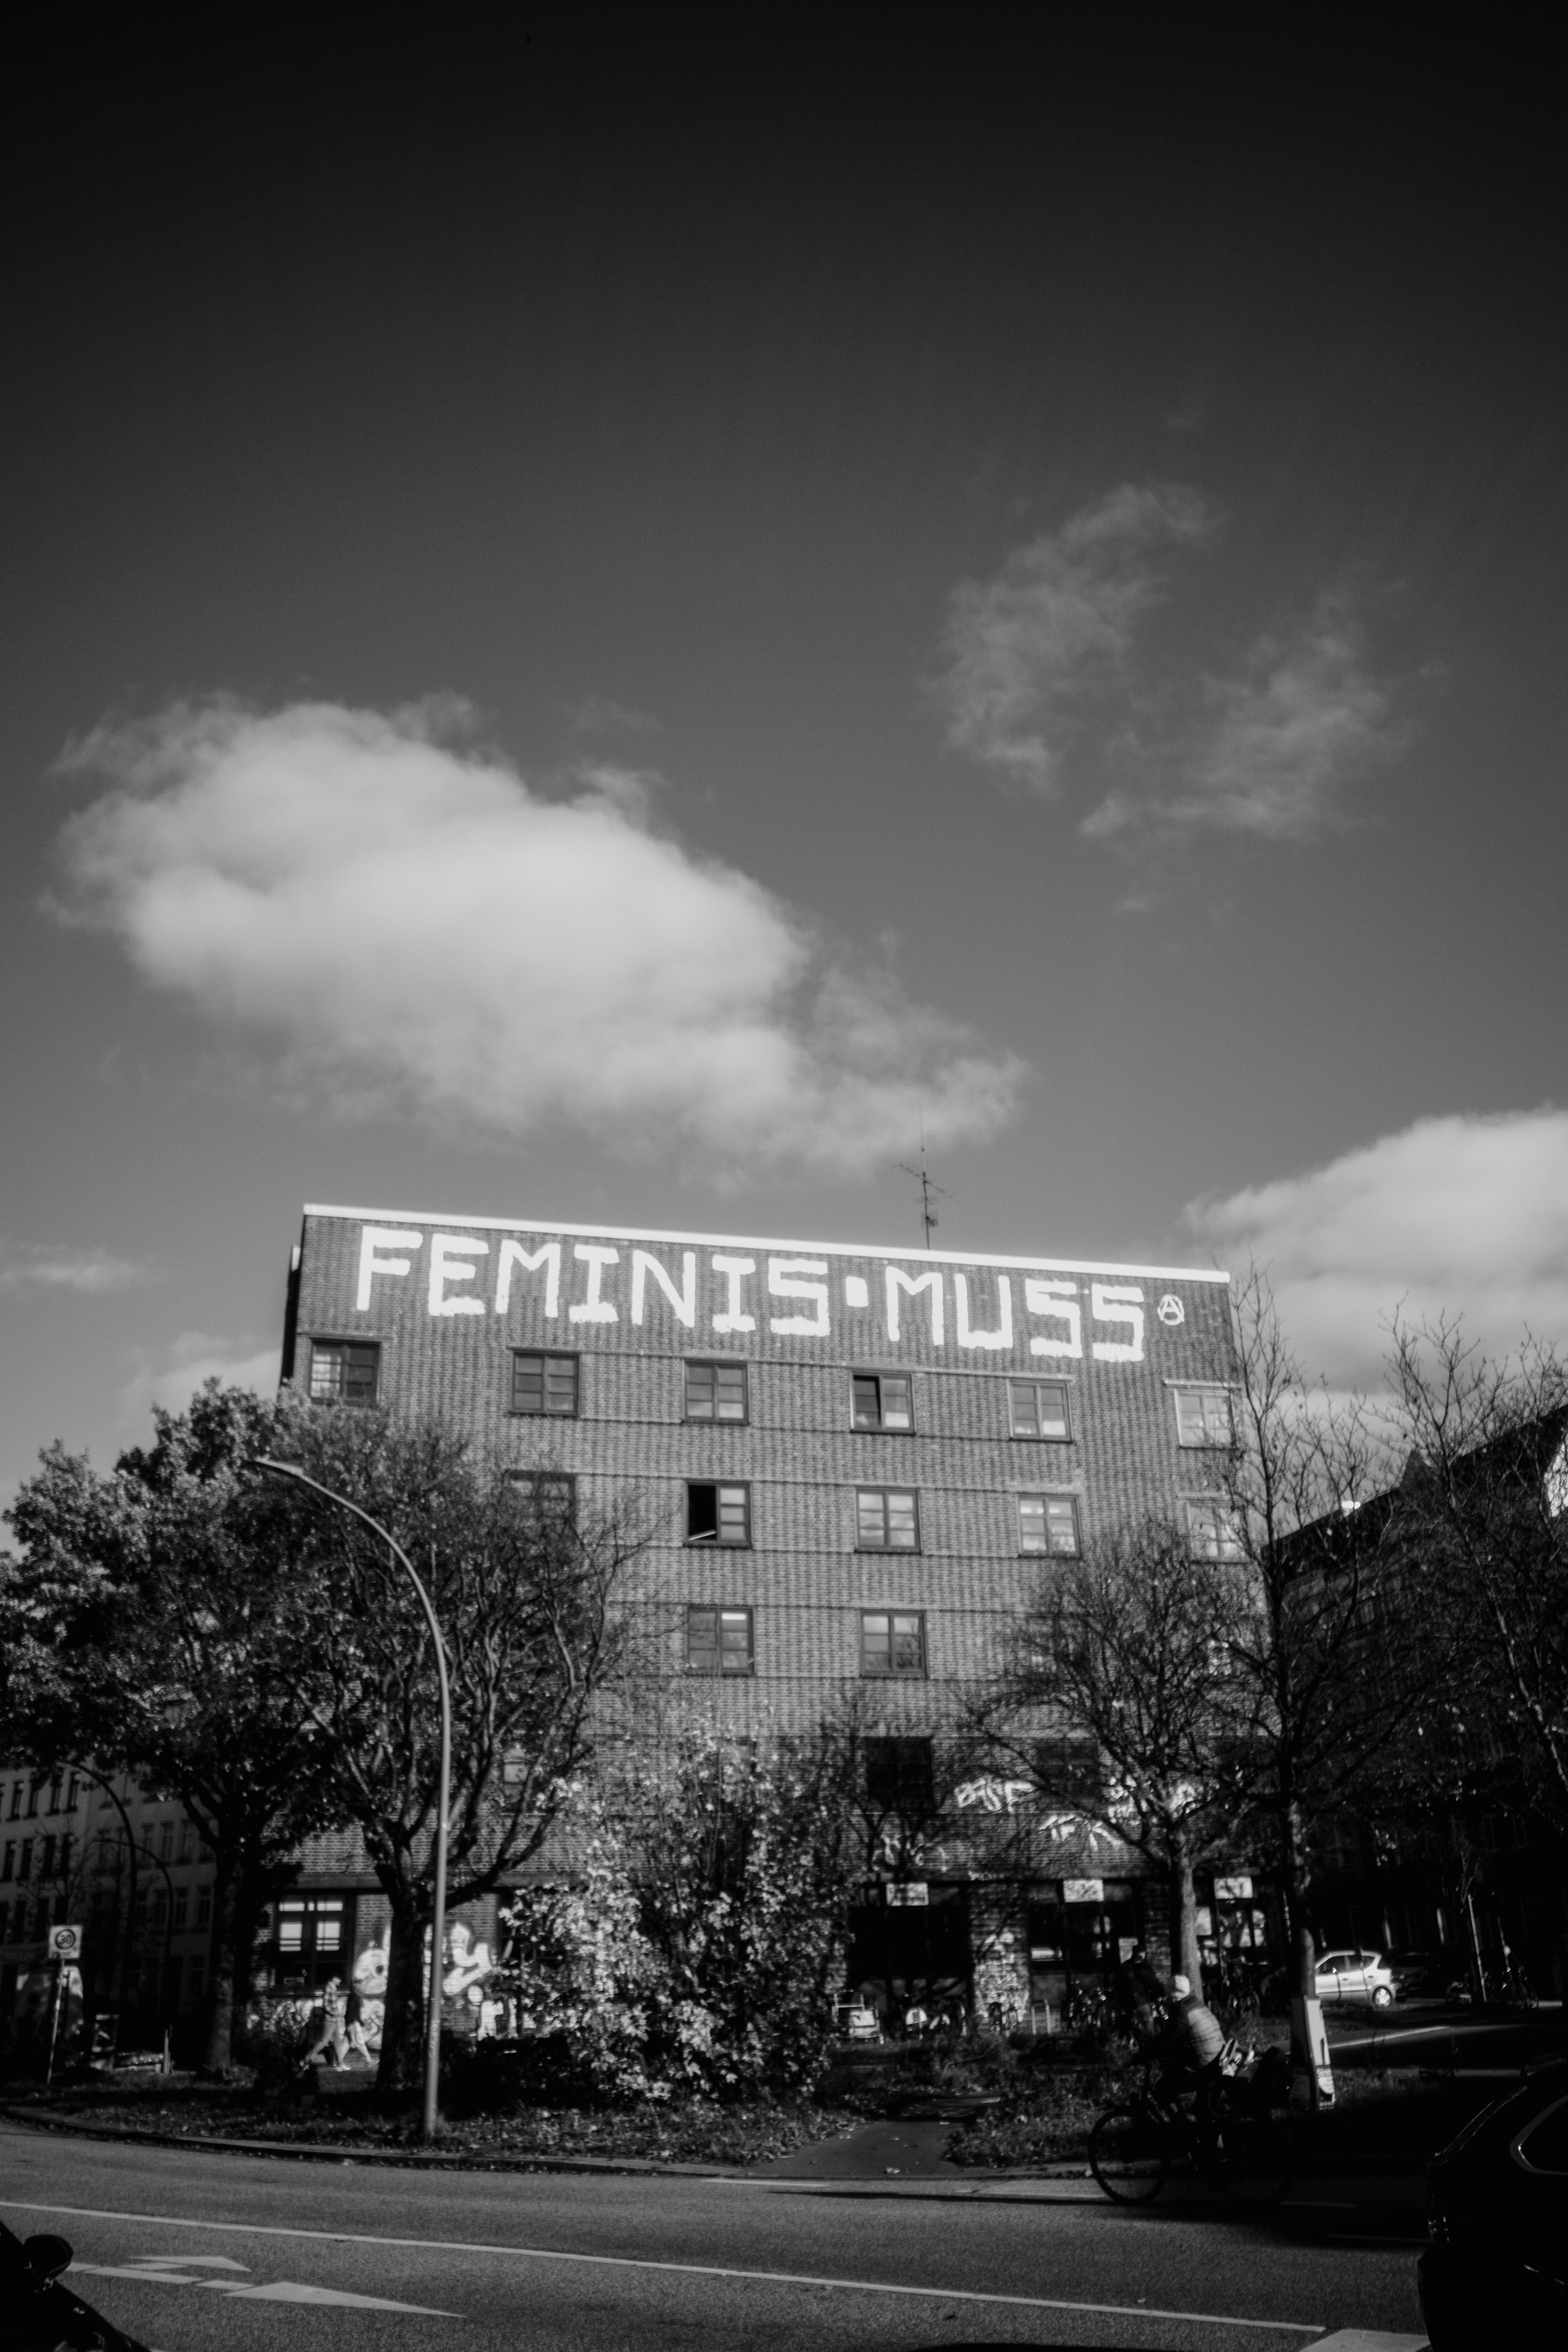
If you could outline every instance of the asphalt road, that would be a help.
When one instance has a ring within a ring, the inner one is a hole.
[[[648,2347],[770,2347],[1091,2346],[1150,2352],[1286,2352],[1355,2330],[1340,2352],[1414,2352],[1421,2338],[1409,2244],[1335,2242],[1369,2225],[1330,2184],[1261,2223],[1197,2202],[1131,2213],[1101,2201],[1089,2184],[988,2189],[745,2180],[424,2172],[112,2147],[0,2125],[0,2216],[20,2235],[48,2229],[70,2239],[78,2258],[68,2280],[88,2301],[159,2352],[648,2352]]]

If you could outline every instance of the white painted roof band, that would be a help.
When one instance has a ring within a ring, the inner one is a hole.
[[[979,1252],[936,1252],[879,1244],[848,1244],[820,1241],[621,1227],[606,1223],[587,1224],[312,1203],[305,1203],[303,1215],[394,1225],[428,1225],[454,1231],[479,1229],[731,1248],[736,1246],[782,1253],[890,1259],[959,1265],[986,1265],[1049,1273],[1122,1275],[1145,1278],[1230,1284],[1229,1271],[1213,1268],[1167,1267],[1038,1256],[999,1255]]]

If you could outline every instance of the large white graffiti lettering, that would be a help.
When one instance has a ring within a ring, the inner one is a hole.
[[[1144,1360],[1149,1316],[1143,1284],[1005,1271],[1001,1266],[883,1265],[879,1297],[865,1273],[842,1271],[826,1257],[738,1254],[732,1249],[620,1247],[608,1241],[481,1238],[470,1233],[363,1224],[358,1234],[356,1308],[367,1313],[396,1286],[419,1278],[429,1317],[443,1319],[494,1314],[581,1325],[659,1326],[725,1340],[764,1328],[776,1339],[843,1341],[857,1347],[914,1340],[972,1356],[1135,1363]],[[1159,1324],[1173,1328],[1169,1292],[1161,1297]]]

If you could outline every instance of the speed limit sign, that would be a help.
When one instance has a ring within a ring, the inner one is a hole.
[[[48,1929],[47,1955],[52,1958],[64,1961],[80,1958],[84,1931],[79,1924],[58,1924]]]

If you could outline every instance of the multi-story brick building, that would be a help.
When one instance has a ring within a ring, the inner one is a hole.
[[[654,1530],[646,1577],[663,1616],[670,1673],[706,1676],[734,1730],[806,1730],[852,1701],[868,1736],[900,1743],[900,1768],[960,1716],[1044,1570],[1103,1531],[1152,1512],[1185,1519],[1197,1547],[1226,1548],[1215,1448],[1227,1443],[1234,1349],[1226,1276],[1212,1272],[309,1206],[290,1277],[282,1371],[313,1399],[445,1415],[468,1430],[550,1507],[589,1508],[630,1485],[642,1494]],[[1010,2002],[1058,2000],[1068,1979],[1111,1967],[1135,1935],[1162,1942],[1165,1896],[1124,1847],[1075,1820],[1067,1789],[1060,1816],[1035,1822],[1029,1869],[1005,1885],[984,1881],[962,1837],[933,1843],[926,1877],[862,1921],[851,1973],[888,1983],[967,1979]],[[315,1979],[347,1948],[373,1955],[385,1909],[347,1843],[313,1851],[275,1959],[280,1979]],[[951,1811],[998,1801],[991,1788],[950,1791]]]

